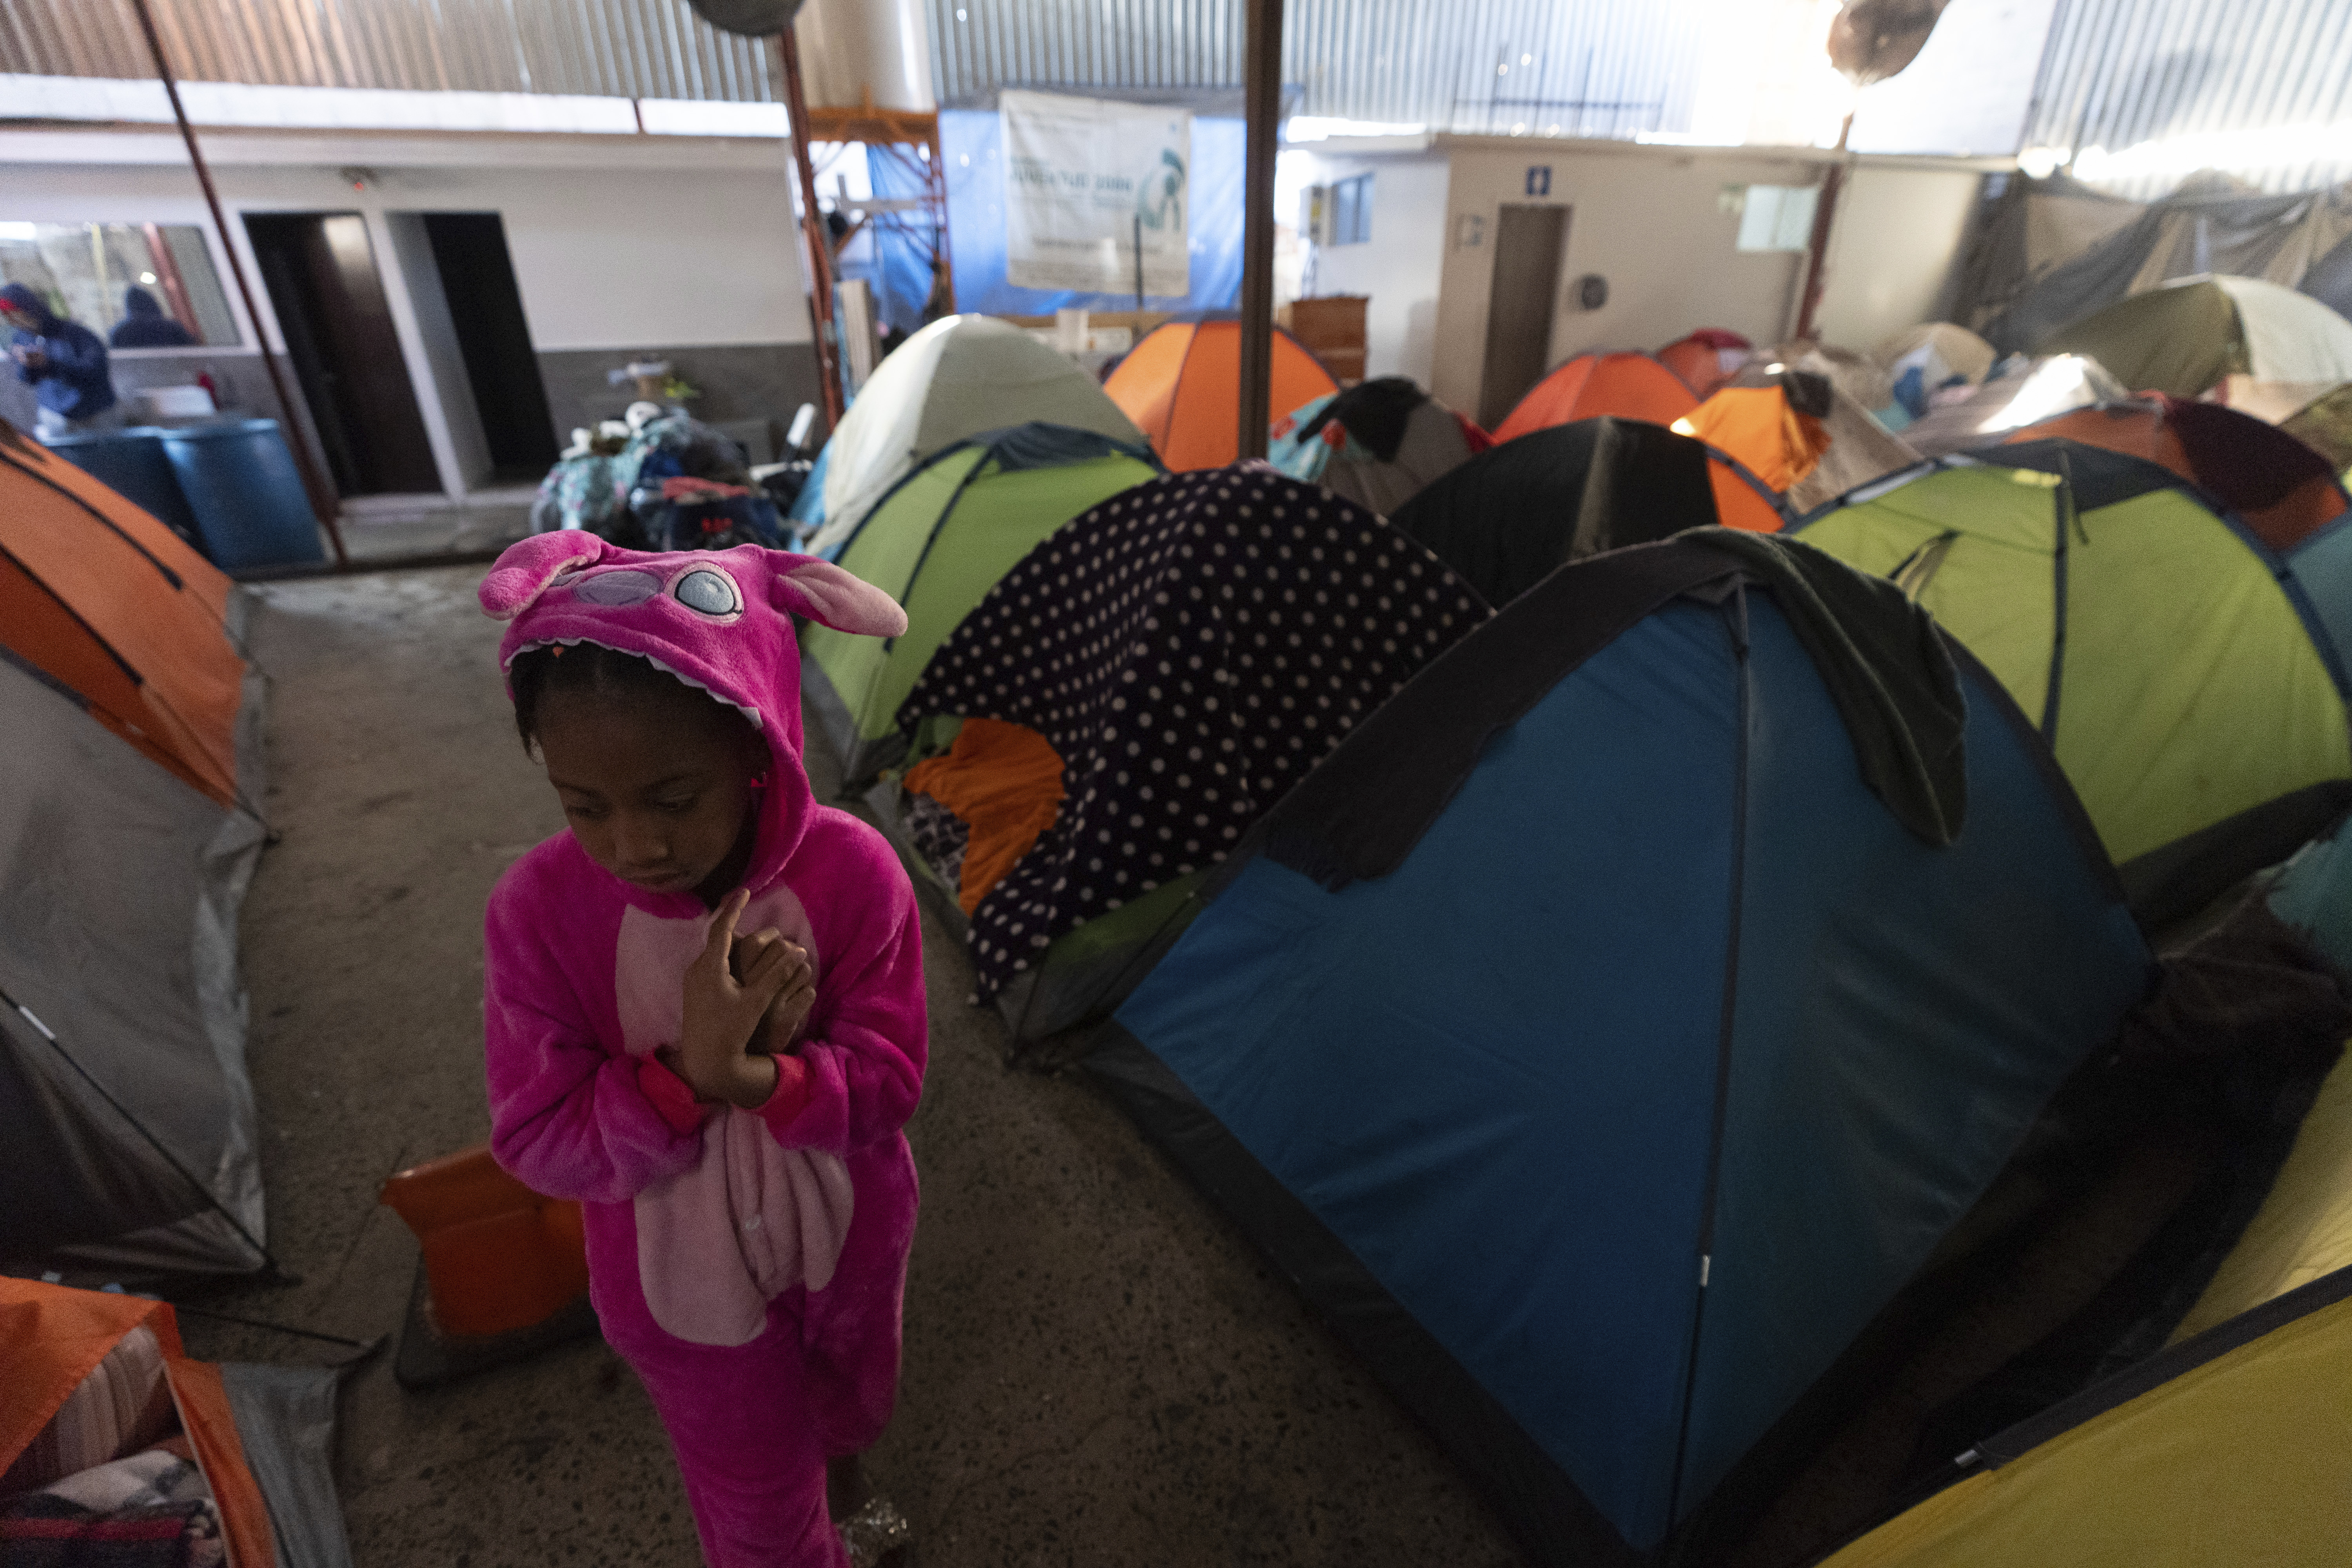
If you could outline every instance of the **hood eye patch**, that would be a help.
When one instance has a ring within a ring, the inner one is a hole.
[[[702,615],[717,617],[736,615],[742,607],[740,596],[731,577],[714,569],[699,568],[684,574],[670,590],[678,603]]]
[[[639,604],[656,595],[661,588],[659,579],[648,573],[632,570],[601,572],[582,579],[573,590],[576,598],[590,604],[609,607],[624,607]]]

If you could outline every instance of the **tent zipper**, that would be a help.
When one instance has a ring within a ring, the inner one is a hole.
[[[2055,752],[2064,658],[2070,549],[2074,534],[2082,527],[2074,503],[2070,466],[2063,450],[2059,455],[2060,482],[2053,490],[2054,543],[2053,574],[2053,606],[2052,645],[2041,731],[2045,742]]]
[[[1684,1474],[1714,1247],[1722,1152],[1727,1111],[1732,1043],[1737,1010],[1748,813],[1749,760],[1753,710],[1753,679],[1746,582],[1738,581],[1724,608],[1725,626],[1732,642],[1738,686],[1728,902],[1713,1102],[1700,1217],[1696,1293],[1684,1375],[1674,1468],[1668,1492],[1670,1531],[1681,1510]]]

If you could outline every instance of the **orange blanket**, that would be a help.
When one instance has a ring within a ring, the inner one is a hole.
[[[917,764],[905,774],[906,788],[932,797],[968,824],[971,832],[960,878],[959,904],[969,915],[1056,819],[1064,795],[1062,761],[1044,736],[1021,725],[983,719],[966,719],[949,752]]]

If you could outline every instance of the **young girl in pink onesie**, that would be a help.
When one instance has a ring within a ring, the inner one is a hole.
[[[673,1442],[707,1559],[715,1568],[842,1563],[845,1556],[826,1508],[826,1463],[870,1447],[888,1418],[898,1377],[902,1288],[917,1206],[916,1174],[902,1128],[919,1100],[928,1047],[919,923],[908,879],[884,838],[856,818],[814,802],[803,770],[795,615],[854,633],[897,636],[907,621],[888,596],[824,562],[747,545],[722,552],[643,554],[567,531],[536,536],[506,551],[479,590],[485,611],[509,623],[499,649],[527,747],[536,742],[572,827],[521,858],[499,881],[487,910],[486,1050],[496,1158],[537,1192],[583,1200],[593,1304],[606,1339],[641,1375]]]

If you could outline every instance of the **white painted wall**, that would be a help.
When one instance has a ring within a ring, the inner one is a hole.
[[[1365,158],[1313,158],[1313,181],[1321,184],[1367,173],[1373,174],[1370,239],[1367,243],[1318,247],[1312,289],[1316,293],[1367,295],[1367,376],[1406,375],[1427,387],[1433,374],[1440,279],[1444,249],[1444,210],[1449,170],[1442,154],[1428,153],[1412,156]]]
[[[1968,224],[1979,203],[1983,174],[1973,170],[1887,169],[1863,165],[1853,170],[1842,193],[1832,234],[1822,300],[1815,328],[1825,342],[1864,351],[1900,331],[1938,318]]]
[[[1373,244],[1322,250],[1317,291],[1368,293],[1370,371],[1413,375],[1450,405],[1475,412],[1483,375],[1495,233],[1503,204],[1563,205],[1572,209],[1548,363],[1589,351],[1658,348],[1701,326],[1726,328],[1765,344],[1793,330],[1805,259],[1801,251],[1744,253],[1735,248],[1740,218],[1720,200],[1727,185],[1815,185],[1836,154],[1810,149],[1708,149],[1534,139],[1440,137],[1423,148],[1316,148],[1317,180],[1374,171]],[[1860,349],[1935,315],[1976,200],[1984,168],[1947,160],[1864,160],[1853,165],[1836,226],[1819,329],[1829,342]],[[1573,284],[1589,272],[1608,279],[1609,300],[1590,312],[1573,303]],[[1530,168],[1550,169],[1549,195],[1528,195]],[[1477,219],[1479,244],[1465,245],[1464,219]]]
[[[204,142],[260,310],[269,311],[237,212],[353,211],[363,214],[446,491],[461,495],[479,466],[470,454],[479,431],[464,432],[471,393],[432,352],[387,215],[422,210],[499,212],[535,348],[548,350],[809,342],[810,330],[790,195],[788,143],[777,139],[534,135],[326,135],[212,132]],[[0,131],[0,219],[194,224],[205,230],[226,288],[230,283],[220,243],[177,136],[141,131]],[[369,172],[363,189],[341,175],[347,167]],[[264,323],[272,347],[283,349],[273,320]]]
[[[1568,205],[1571,210],[1548,363],[1595,350],[1655,349],[1701,326],[1728,329],[1763,343],[1777,340],[1788,327],[1802,257],[1795,253],[1740,253],[1735,247],[1739,216],[1719,205],[1726,185],[1808,184],[1819,178],[1818,163],[1797,157],[1608,143],[1465,141],[1452,148],[1432,389],[1440,399],[1465,411],[1477,410],[1488,327],[1488,302],[1499,210],[1505,203]],[[1576,280],[1588,274],[1600,274],[1609,284],[1609,301],[1598,310],[1584,310],[1572,300]],[[1549,195],[1528,195],[1528,170],[1550,169]],[[1465,244],[1464,219],[1477,219],[1479,243]]]
[[[400,273],[418,330],[420,343],[438,393],[439,415],[444,421],[461,489],[471,490],[488,479],[494,467],[458,338],[422,214],[395,212],[385,215],[394,266]]]
[[[672,343],[684,345],[804,342],[811,339],[783,145],[778,142],[772,179],[751,171],[410,170],[386,174],[385,203],[419,210],[499,211],[535,348],[544,351]]]

